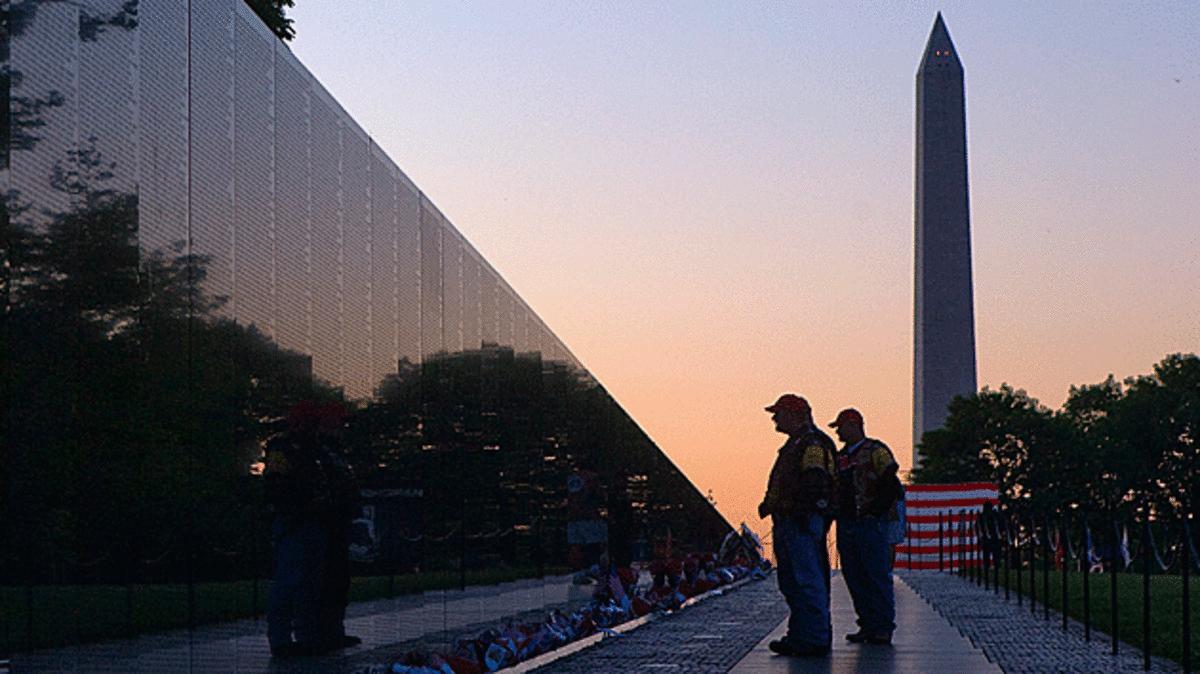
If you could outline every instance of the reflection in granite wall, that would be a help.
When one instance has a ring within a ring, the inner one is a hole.
[[[269,514],[263,500],[264,448],[285,429],[304,400],[342,407],[335,442],[355,469],[365,508],[352,533],[356,575],[387,577],[391,594],[399,577],[504,570],[515,577],[586,564],[605,551],[622,560],[715,545],[729,526],[485,260],[240,0],[88,0],[84,2],[4,2],[3,129],[0,358],[3,377],[0,536],[0,653],[241,616],[262,609],[257,581],[270,575]],[[156,623],[143,616],[153,586],[155,602],[187,608]]]

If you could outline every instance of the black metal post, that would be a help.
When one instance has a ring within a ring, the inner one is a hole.
[[[964,540],[965,566],[968,582],[975,583],[974,553],[974,542],[975,538],[974,525],[972,514],[968,511],[963,511],[965,535]]]
[[[1062,554],[1061,582],[1062,586],[1061,602],[1062,620],[1062,629],[1065,633],[1068,628],[1069,593],[1068,589],[1070,560],[1068,552],[1070,548],[1068,544],[1069,531],[1067,518],[1061,517],[1059,521],[1058,532],[1059,548]]]
[[[1022,565],[1022,553],[1020,547],[1020,521],[1018,517],[1016,521],[1016,528],[1015,532],[1016,536],[1015,557],[1017,563],[1016,574],[1016,583],[1017,599],[1019,607],[1023,605],[1024,598],[1023,589],[1023,579],[1024,573]]]
[[[986,534],[984,530],[981,513],[976,513],[974,517],[975,535],[975,546],[977,562],[977,584],[986,589],[988,577],[987,576],[986,557],[983,545]]]
[[[1082,580],[1083,584],[1083,600],[1084,604],[1083,608],[1085,641],[1090,642],[1091,632],[1090,617],[1090,585],[1091,549],[1089,545],[1090,539],[1090,530],[1087,524],[1087,517],[1085,512],[1083,518],[1085,536],[1084,541],[1084,561],[1081,569],[1083,574]]]
[[[1118,557],[1120,556],[1120,530],[1114,513],[1113,522],[1113,533],[1112,562],[1110,568],[1110,620],[1111,652],[1113,656],[1119,654],[1119,633],[1117,587],[1118,587],[1117,576]]]
[[[260,618],[259,605],[259,580],[262,564],[260,556],[261,523],[263,519],[260,513],[252,506],[251,511],[251,525],[253,533],[250,541],[252,558],[251,562],[252,584],[252,615],[255,620]]]
[[[1038,547],[1038,543],[1034,538],[1037,534],[1038,525],[1037,520],[1030,517],[1030,612],[1033,616],[1038,614],[1038,567],[1037,563]]]
[[[905,524],[905,540],[908,557],[908,569],[913,570],[913,549],[912,526],[906,519]]]
[[[136,630],[134,616],[134,585],[131,577],[127,582],[125,589],[125,626],[126,638],[133,639],[136,635]],[[129,568],[134,567],[132,561]],[[128,572],[132,577],[132,570]]]
[[[25,608],[25,648],[33,650],[35,642],[34,629],[34,602],[33,583],[31,578],[27,578],[24,590]],[[26,573],[32,573],[30,570]]]
[[[970,513],[964,510],[961,514],[963,525],[963,541],[964,575],[968,582],[974,582],[973,553],[972,543],[973,537],[972,524],[970,520]]]
[[[943,513],[939,511],[938,516],[938,569],[941,573],[944,569],[944,552],[943,529]]]
[[[969,564],[969,535],[967,518],[967,514],[965,510],[960,510],[959,515],[960,536],[959,547],[961,572],[964,579],[969,580],[970,567]]]
[[[1183,531],[1184,539],[1181,553],[1182,565],[1182,619],[1181,623],[1182,633],[1182,664],[1184,673],[1191,671],[1191,643],[1192,637],[1191,628],[1190,589],[1190,569],[1192,562],[1190,555],[1192,544],[1190,528],[1190,513],[1184,515],[1183,522]]]
[[[997,523],[998,528],[1003,537],[1002,540],[1002,546],[1004,569],[1004,593],[1006,602],[1010,599],[1010,575],[1012,547],[1010,543],[1009,533],[1009,521],[1007,517],[997,517]]]
[[[1143,558],[1143,633],[1142,638],[1143,668],[1146,672],[1150,669],[1151,646],[1151,636],[1150,615],[1151,606],[1150,587],[1150,565],[1153,554],[1150,541],[1151,527],[1148,511],[1143,516],[1142,538],[1141,547]]]
[[[963,573],[964,578],[970,582],[971,578],[970,536],[969,517],[968,513],[965,509],[960,511],[960,521],[962,529],[961,546]]]
[[[1000,572],[1000,560],[999,556],[1004,544],[1001,538],[1000,520],[997,511],[993,510],[992,522],[991,526],[994,539],[994,545],[991,553],[992,557],[993,571],[993,593],[998,596],[999,594]]]
[[[987,531],[983,521],[982,512],[976,516],[977,530],[976,543],[980,565],[981,583],[985,590],[990,588],[990,582],[987,549],[989,539]]]
[[[953,511],[950,511],[949,516],[950,538],[950,570],[952,574],[957,574],[959,570],[956,565],[957,551],[957,523],[955,519]]]
[[[1043,564],[1042,568],[1043,582],[1043,616],[1044,620],[1049,620],[1050,616],[1049,598],[1050,592],[1049,582],[1050,576],[1050,571],[1053,564],[1054,553],[1050,548],[1050,532],[1048,518],[1043,517],[1043,535],[1042,539],[1043,555]]]
[[[971,530],[972,534],[970,539],[972,566],[972,578],[977,586],[981,584],[981,568],[979,556],[980,546],[979,515],[973,512],[969,514]]]
[[[976,584],[983,587],[986,577],[984,573],[985,563],[982,544],[984,535],[982,530],[980,513],[973,514],[973,527],[974,531],[973,544],[973,554],[975,558],[975,564]]]
[[[973,555],[973,550],[972,545],[973,535],[970,518],[970,513],[964,509],[961,513],[963,526],[963,547],[964,569],[964,576],[968,582],[974,582]]]

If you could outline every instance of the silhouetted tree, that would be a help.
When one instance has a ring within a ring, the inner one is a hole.
[[[295,32],[292,26],[293,20],[286,17],[286,9],[294,6],[294,0],[245,0],[248,4],[264,22],[270,30],[282,40],[289,41],[294,38]]]
[[[293,401],[330,391],[312,380],[307,357],[280,349],[251,326],[241,326],[219,315],[224,300],[203,291],[207,258],[185,252],[183,245],[139,255],[137,197],[107,187],[115,169],[87,145],[58,163],[48,183],[74,205],[64,213],[43,212],[36,222],[21,215],[5,219],[2,237],[6,245],[2,352],[5,366],[5,447],[0,474],[8,475],[9,499],[21,512],[12,517],[29,568],[53,570],[54,565],[154,556],[185,541],[202,549],[237,547],[247,531],[235,514],[244,504],[243,489],[260,444]]]
[[[999,485],[1002,499],[1014,505],[1046,511],[1075,504],[1089,510],[1128,513],[1142,506],[1158,512],[1185,512],[1197,504],[1200,474],[1200,357],[1175,353],[1154,366],[1153,373],[1118,382],[1111,376],[1097,384],[1072,387],[1062,410],[1054,414],[1020,391],[1005,385],[997,391],[983,390],[978,395],[952,400],[944,427],[926,433],[921,441],[922,465],[913,472],[914,482],[994,481]]]

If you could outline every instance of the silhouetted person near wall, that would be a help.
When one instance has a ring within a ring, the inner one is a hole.
[[[318,432],[318,458],[323,471],[329,495],[328,508],[322,513],[328,541],[320,594],[320,641],[325,650],[334,650],[361,644],[360,638],[346,634],[344,624],[350,584],[350,570],[349,549],[353,521],[361,515],[362,508],[359,486],[351,468],[341,452],[340,436],[344,411],[339,415],[340,408],[329,409]]]
[[[897,477],[898,465],[890,449],[883,442],[865,437],[863,417],[856,409],[844,409],[831,424],[846,447],[837,453],[838,479],[838,527],[837,546],[844,578],[858,618],[859,631],[845,636],[852,643],[890,644],[895,625],[895,612],[890,539],[891,523],[898,519],[896,507],[902,488]]]
[[[321,584],[327,559],[328,536],[325,530],[323,513],[327,508],[328,498],[323,471],[317,457],[315,441],[295,424],[290,424],[287,429],[269,441],[266,448],[264,477],[266,498],[273,513],[272,538],[275,560],[267,614],[269,641],[272,655],[280,657],[318,653],[321,649]]]
[[[275,514],[272,531],[276,557],[268,610],[268,636],[273,656],[313,655],[360,643],[359,639],[345,635],[343,624],[349,589],[349,564],[348,551],[350,526],[359,511],[358,488],[349,467],[340,453],[340,437],[346,414],[339,404],[320,405],[306,401],[295,406],[289,413],[286,429],[267,444],[265,478],[267,500]]]
[[[785,394],[765,410],[772,413],[776,430],[788,436],[771,471],[766,495],[758,510],[760,517],[772,516],[775,557],[778,565],[778,583],[790,609],[787,633],[783,639],[770,642],[769,647],[775,653],[799,656],[819,656],[829,654],[831,638],[829,599],[829,565],[826,534],[833,506],[834,448],[833,441],[813,424],[811,409],[806,400],[793,394]]]

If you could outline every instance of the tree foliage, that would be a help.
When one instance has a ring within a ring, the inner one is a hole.
[[[1073,386],[1061,411],[1050,411],[1021,391],[1004,384],[998,391],[985,389],[973,396],[953,399],[944,427],[924,434],[921,444],[922,465],[912,472],[915,482],[995,481],[1004,500],[1014,505],[1042,510],[1072,505],[1105,510],[1146,507],[1158,512],[1188,510],[1200,503],[1200,358],[1192,354],[1173,354],[1155,365],[1152,372],[1119,382],[1111,376],[1096,384]]]
[[[295,37],[295,31],[292,25],[294,21],[286,16],[286,9],[294,6],[294,0],[246,0],[247,3],[264,22],[271,31],[282,40],[289,41]]]
[[[338,401],[347,407],[343,451],[366,487],[381,491],[401,489],[421,493],[399,545],[424,533],[429,540],[414,549],[434,565],[459,558],[464,543],[451,532],[471,537],[472,564],[560,562],[566,558],[566,479],[580,467],[596,473],[617,509],[628,506],[633,534],[665,536],[669,529],[677,542],[708,548],[717,545],[729,526],[603,388],[571,366],[497,346],[425,357],[420,365],[404,361],[378,384],[374,398],[349,404],[340,392],[313,378],[309,357],[282,348],[256,329],[225,317],[225,298],[205,292],[208,257],[191,253],[183,241],[161,250],[142,250],[138,229],[151,226],[135,195],[110,187],[117,170],[89,145],[67,153],[46,183],[72,205],[61,212],[34,209],[14,195],[4,200],[0,273],[0,366],[5,404],[0,419],[0,485],[3,489],[0,539],[24,543],[0,549],[0,565],[38,582],[72,580],[86,569],[92,579],[109,579],[127,572],[179,578],[188,573],[187,554],[208,578],[247,573],[262,542],[263,505],[253,473],[265,442],[283,427],[289,410],[300,400]]]
[[[279,348],[252,327],[240,326],[217,314],[224,301],[202,291],[207,259],[185,252],[182,242],[167,251],[140,252],[137,196],[107,187],[114,172],[91,147],[83,147],[56,166],[49,186],[70,197],[71,209],[37,215],[12,195],[6,200],[4,306],[0,351],[5,378],[4,452],[0,473],[5,479],[8,540],[29,541],[29,547],[9,552],[25,555],[26,565],[49,574],[73,564],[155,558],[167,550],[181,551],[187,543],[210,550],[231,547],[255,532],[236,517],[259,446],[289,405],[322,387],[311,380],[306,357]]]

